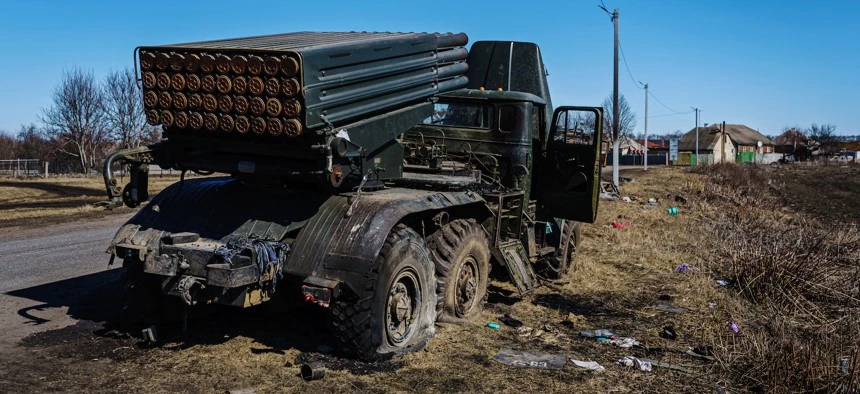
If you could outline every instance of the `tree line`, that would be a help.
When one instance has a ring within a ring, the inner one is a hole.
[[[60,82],[51,93],[51,104],[39,114],[37,123],[22,125],[17,134],[13,135],[0,131],[0,159],[36,159],[51,162],[54,172],[87,172],[99,168],[106,155],[115,149],[133,147],[154,142],[160,138],[160,128],[147,124],[141,98],[142,94],[133,70],[127,69],[111,72],[99,81],[91,71],[74,68],[63,72]]]

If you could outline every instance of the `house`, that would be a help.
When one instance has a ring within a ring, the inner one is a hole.
[[[725,136],[721,131],[721,125],[714,125],[693,129],[683,135],[679,143],[679,152],[696,152],[696,136],[698,132],[699,148],[699,155],[698,162],[703,163],[737,162],[742,163],[760,161],[766,158],[773,159],[774,145],[770,139],[752,128],[738,124],[725,124]],[[762,147],[757,147],[760,142]],[[757,154],[762,156],[757,158]]]
[[[801,132],[795,129],[789,129],[774,139],[774,148],[777,153],[781,153],[785,156],[791,156],[794,161],[805,161],[811,159],[813,150],[815,143]]]
[[[669,140],[657,139],[659,140],[649,140],[647,145],[649,153],[663,153],[669,151]],[[644,147],[645,145],[645,140],[636,140],[636,142]]]

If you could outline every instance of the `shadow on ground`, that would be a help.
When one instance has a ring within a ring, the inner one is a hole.
[[[159,341],[153,345],[143,341],[141,331],[146,325],[129,319],[123,309],[121,281],[124,269],[120,268],[9,292],[6,295],[34,300],[41,304],[20,309],[17,314],[29,320],[24,324],[43,324],[48,321],[35,315],[35,311],[58,307],[68,307],[67,315],[79,321],[72,326],[28,335],[20,343],[27,348],[47,349],[57,357],[71,357],[85,360],[101,358],[125,359],[142,354],[152,349],[175,351],[187,349],[200,345],[222,344],[236,337],[245,337],[260,345],[247,350],[253,354],[268,353],[284,354],[287,349],[296,349],[304,353],[314,353],[321,349],[331,353],[327,358],[334,359],[342,356],[332,344],[332,338],[328,335],[324,311],[311,306],[290,304],[277,296],[270,302],[255,308],[243,309],[219,306],[189,309],[186,334],[182,335],[182,308],[170,308],[178,314],[172,319],[157,326]],[[363,366],[345,363],[344,369],[367,368]]]

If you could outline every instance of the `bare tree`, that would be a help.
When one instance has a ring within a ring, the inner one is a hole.
[[[623,94],[619,96],[619,132],[617,136],[629,136],[631,135],[637,123],[636,115],[630,107]],[[604,112],[604,132],[615,138],[616,134],[613,128],[614,124],[613,99],[613,95],[611,94],[603,101],[602,105]]]
[[[17,142],[15,138],[8,134],[4,130],[0,130],[0,160],[5,159],[12,159],[16,158],[15,153]]]
[[[45,124],[47,134],[59,143],[59,150],[78,159],[82,172],[86,172],[98,164],[97,154],[107,139],[107,130],[104,106],[104,96],[91,71],[87,72],[75,68],[63,72],[60,83],[52,93],[52,106],[44,110],[40,119]]]
[[[820,125],[813,123],[807,130],[807,137],[816,142],[820,145],[820,149],[823,154],[831,154],[837,152],[839,147],[839,137],[835,134],[836,126],[832,124],[824,124]]]
[[[44,161],[49,161],[56,150],[55,144],[48,138],[44,134],[43,130],[41,130],[33,123],[26,125],[22,124],[17,135],[17,142],[15,154],[17,158],[36,159]]]
[[[153,127],[147,124],[141,99],[142,92],[136,82],[135,74],[130,68],[119,71],[115,71],[108,74],[103,83],[103,91],[105,103],[105,115],[111,138],[126,148],[135,147],[150,141]]]

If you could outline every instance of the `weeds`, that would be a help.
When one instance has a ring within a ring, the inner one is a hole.
[[[722,356],[726,370],[750,387],[771,391],[854,392],[860,389],[860,374],[858,349],[860,333],[860,232],[855,225],[829,221],[799,213],[786,213],[776,191],[780,183],[772,173],[776,170],[752,166],[716,165],[692,170],[706,178],[690,186],[703,200],[714,206],[712,220],[706,228],[714,242],[715,263],[711,269],[729,273],[736,288],[751,305],[754,326],[740,337],[729,339],[715,334],[713,346]]]

